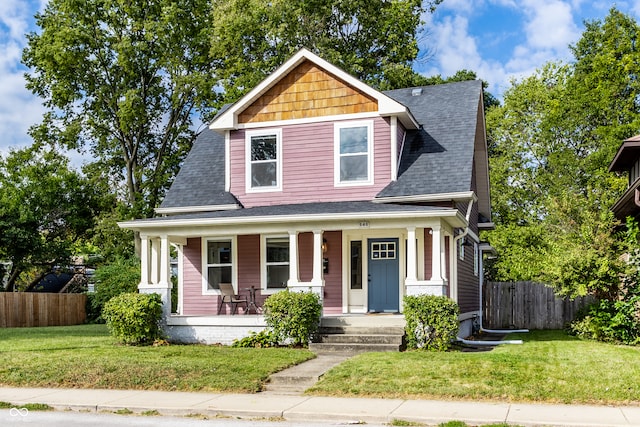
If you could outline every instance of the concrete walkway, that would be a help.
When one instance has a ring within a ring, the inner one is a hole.
[[[275,373],[270,376],[266,386],[266,392],[269,393],[293,395],[302,395],[306,389],[314,385],[320,378],[323,374],[333,367],[338,365],[354,355],[350,353],[318,353],[315,358]]]
[[[210,416],[227,416],[249,418],[282,418],[288,421],[324,421],[334,423],[386,423],[396,420],[410,421],[432,425],[453,420],[461,420],[473,425],[502,422],[530,426],[640,426],[640,407],[628,407],[532,404],[388,399],[293,396],[266,393],[254,394],[225,394],[123,390],[8,388],[0,388],[0,401],[12,403],[18,409],[26,403],[45,403],[59,410],[110,412],[127,409],[137,413],[154,410],[163,415],[181,415],[200,414]]]

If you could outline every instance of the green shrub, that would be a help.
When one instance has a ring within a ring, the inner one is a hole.
[[[252,331],[249,336],[239,339],[234,340],[231,347],[242,348],[265,348],[272,347],[277,345],[277,340],[273,333],[270,330],[266,329],[257,333]]]
[[[89,318],[93,317],[95,321],[100,322],[104,321],[102,314],[103,307],[113,297],[126,292],[137,292],[138,286],[140,282],[140,262],[137,258],[127,259],[119,258],[110,264],[101,266],[95,270],[95,292],[90,299],[91,306]]]
[[[570,333],[580,338],[596,340],[605,342],[620,343],[631,345],[636,345],[640,343],[640,296],[634,295],[617,301],[602,300],[589,306],[585,313],[572,323],[569,328]]]
[[[160,321],[162,317],[162,302],[159,294],[153,294],[123,293],[114,297],[105,304],[102,313],[111,334],[123,343],[131,345],[149,344],[162,337],[160,326]]]
[[[445,296],[419,295],[418,296],[404,296],[404,314],[406,321],[407,347],[413,349],[421,349],[435,351],[444,351],[448,349],[458,330],[458,319],[459,309],[457,303]]]
[[[311,292],[292,292],[287,289],[272,295],[266,299],[263,307],[266,322],[278,342],[286,344],[307,346],[314,334],[318,331],[322,308],[318,295]]]

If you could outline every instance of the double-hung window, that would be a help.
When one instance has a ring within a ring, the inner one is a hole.
[[[265,252],[265,260],[263,273],[265,288],[268,290],[272,289],[274,290],[286,288],[289,278],[289,261],[290,257],[289,244],[289,237],[266,237],[264,241]]]
[[[340,186],[373,184],[373,121],[366,121],[360,122],[336,123],[334,129],[334,148],[335,154],[334,177],[335,185]]]
[[[246,136],[246,156],[247,160],[246,171],[246,186],[247,192],[272,191],[277,191],[282,189],[282,144],[281,129],[276,130],[260,131],[247,131]]]
[[[205,280],[203,284],[204,293],[214,293],[220,289],[220,283],[234,283],[234,263],[235,255],[233,239],[212,239],[203,241],[203,246],[204,252],[203,257],[205,261]]]

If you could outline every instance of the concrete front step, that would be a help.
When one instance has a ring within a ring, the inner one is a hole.
[[[401,345],[403,342],[403,334],[392,335],[372,334],[320,334],[320,342],[325,343],[343,343],[366,344],[390,344]]]
[[[323,326],[321,325],[319,329],[319,334],[336,334],[359,335],[398,335],[403,336],[405,331],[403,327],[395,327],[391,326],[387,327],[378,327],[372,326],[368,327],[364,326]]]
[[[402,344],[376,344],[354,343],[331,343],[321,342],[319,343],[310,343],[308,348],[312,351],[319,354],[334,353],[349,353],[353,354],[367,352],[399,352],[402,348]]]

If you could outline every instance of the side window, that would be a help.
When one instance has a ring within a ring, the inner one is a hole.
[[[247,132],[246,137],[246,154],[247,162],[246,169],[247,173],[246,182],[247,191],[268,191],[281,190],[282,163],[281,134],[281,130],[274,130],[266,132],[262,131],[258,132]]]
[[[357,123],[337,123],[334,128],[335,150],[335,167],[334,178],[336,186],[345,185],[360,185],[373,183],[373,122],[359,122]]]
[[[266,238],[265,245],[265,256],[264,273],[265,287],[267,290],[272,289],[283,289],[287,287],[287,283],[289,279],[289,237],[279,237],[277,238]]]
[[[205,292],[210,291],[216,291],[220,289],[219,283],[233,283],[233,263],[234,259],[233,248],[233,243],[231,239],[219,240],[206,240],[205,247],[206,253],[204,258],[206,262],[205,269],[205,281],[206,285]]]

